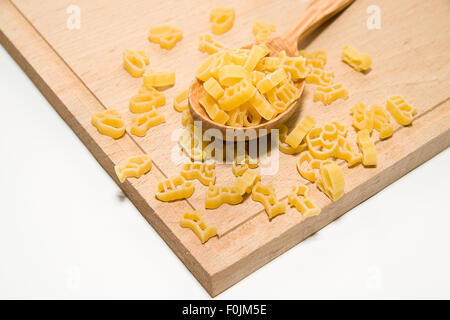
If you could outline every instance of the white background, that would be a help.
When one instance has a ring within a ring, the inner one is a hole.
[[[0,172],[0,298],[160,298],[209,299],[209,296],[119,189],[71,130],[0,45],[0,95],[1,99]],[[221,294],[217,298],[230,299],[391,298],[450,298],[450,212],[449,207],[450,153],[448,149],[443,152],[284,254]]]

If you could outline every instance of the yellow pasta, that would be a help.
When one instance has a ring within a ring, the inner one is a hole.
[[[306,143],[303,143],[299,145],[295,148],[291,147],[290,145],[286,143],[286,139],[288,130],[287,126],[283,124],[279,128],[279,143],[278,147],[280,151],[286,154],[290,154],[290,155],[299,153],[305,150],[307,147]]]
[[[297,211],[299,211],[304,219],[314,216],[319,214],[321,210],[311,199],[308,195],[308,191],[309,191],[307,187],[303,185],[297,185],[292,188],[292,192],[288,196],[288,202],[291,207],[296,207]]]
[[[316,174],[313,169],[320,169],[321,166],[328,163],[331,163],[332,161],[327,159],[323,160],[317,159],[314,158],[309,151],[306,151],[301,153],[297,160],[296,166],[299,173],[302,177],[312,182],[316,182]]]
[[[161,87],[170,86],[174,84],[175,82],[175,74],[174,72],[162,71],[154,71],[150,69],[146,69],[143,75],[144,84],[147,88],[152,87]]]
[[[244,195],[246,193],[250,193],[255,183],[256,184],[261,179],[259,175],[255,172],[250,170],[247,170],[243,175],[237,178],[235,182],[235,186],[237,190],[240,195]]]
[[[190,113],[189,109],[187,109],[183,111],[182,114],[181,122],[183,126],[192,125],[193,125],[193,119]]]
[[[202,98],[199,99],[199,102],[203,107],[210,118],[214,121],[220,124],[224,124],[228,121],[230,117],[229,116],[225,111],[221,110],[216,102],[209,94],[205,94]]]
[[[310,67],[308,67],[306,63],[306,59],[303,57],[287,57],[284,59],[283,66],[284,70],[290,75],[291,80],[296,81],[304,78],[308,75],[310,71]]]
[[[212,163],[192,163],[184,164],[180,173],[186,180],[192,180],[196,179],[200,181],[204,186],[214,185],[216,180],[215,163],[211,162]]]
[[[218,41],[214,40],[211,34],[207,33],[205,33],[201,35],[200,34],[199,49],[201,52],[205,52],[209,54],[213,54],[223,49],[224,49],[224,45]]]
[[[164,25],[160,26],[152,27],[149,31],[148,37],[150,41],[155,43],[159,43],[161,48],[170,49],[174,47],[178,41],[182,40],[182,32],[178,29],[175,28],[168,25]]]
[[[322,86],[329,86],[332,82],[334,77],[334,73],[330,72],[326,72],[322,69],[318,68],[312,68],[306,76],[305,79],[306,83],[313,83]]]
[[[336,122],[331,122],[319,127],[315,127],[309,131],[306,137],[306,141],[309,150],[313,156],[317,159],[324,160],[334,155],[334,153],[338,145],[338,136],[346,137],[346,128],[338,123]]]
[[[191,160],[196,161],[202,161],[205,157],[205,153],[203,148],[203,144],[202,133],[200,129],[195,127],[192,123],[188,123],[185,127],[179,138],[178,143],[182,150],[188,155]]]
[[[231,62],[237,65],[244,66],[244,65],[248,58],[250,51],[249,49],[232,49],[228,51],[228,52],[231,58]]]
[[[235,187],[229,187],[210,185],[206,193],[205,204],[205,209],[215,209],[219,207],[225,203],[233,205],[239,204],[243,201],[243,197],[238,191]]]
[[[120,164],[119,164],[114,167],[116,175],[119,179],[119,181],[123,183],[125,179],[131,177],[138,178],[143,175],[150,171],[152,163],[151,158],[147,155],[141,155],[135,156],[130,157]]]
[[[215,54],[208,57],[200,66],[197,70],[196,72],[196,76],[199,80],[203,81],[207,81],[211,76],[211,68],[213,64],[216,60],[220,52]]]
[[[243,125],[246,127],[252,127],[257,125],[261,123],[262,118],[258,111],[248,102],[247,101],[244,105],[246,108],[246,112]]]
[[[265,93],[270,90],[276,86],[282,81],[288,78],[287,73],[281,68],[265,76],[262,80],[258,82],[257,87],[260,93],[264,94]]]
[[[206,92],[212,97],[216,100],[223,96],[224,92],[224,90],[217,81],[217,80],[211,77],[206,81],[204,82],[203,86]]]
[[[258,63],[264,56],[268,55],[270,51],[266,45],[265,44],[262,44],[258,45],[253,45],[249,53],[247,60],[245,61],[244,68],[249,72],[253,71]]]
[[[219,105],[222,109],[226,111],[230,111],[238,107],[246,102],[251,98],[252,98],[256,91],[256,88],[249,82],[247,77],[236,84],[225,89],[224,95],[218,100]]]
[[[253,85],[256,86],[258,82],[264,78],[265,77],[265,73],[264,72],[256,71],[252,71],[250,74],[250,79]]]
[[[194,187],[192,182],[187,181],[181,176],[175,176],[170,178],[169,178],[162,181],[157,184],[157,191],[155,195],[158,200],[166,202],[179,200],[183,199],[188,198],[192,195],[194,191]]]
[[[323,69],[325,64],[326,64],[326,55],[325,51],[321,50],[318,50],[314,52],[310,53],[304,50],[301,50],[298,52],[300,56],[304,57],[306,59],[306,63],[312,67],[319,68]]]
[[[210,22],[212,22],[212,32],[215,34],[222,34],[226,32],[232,28],[234,22],[235,16],[235,12],[234,8],[216,8],[212,10],[211,9],[210,18]]]
[[[224,66],[218,70],[218,78],[221,85],[226,86],[231,86],[237,83],[243,79],[247,77],[247,72],[242,66],[236,65],[226,65]]]
[[[253,159],[247,154],[245,154],[245,155],[242,159],[236,158],[233,163],[232,167],[232,171],[235,176],[238,177],[244,174],[249,168],[253,169],[258,167],[259,163],[257,159]]]
[[[361,153],[354,151],[348,140],[341,136],[338,136],[338,141],[334,156],[339,159],[345,160],[348,164],[348,168],[356,165],[360,163],[362,159],[362,157]]]
[[[364,71],[370,68],[372,61],[369,55],[367,54],[358,52],[357,50],[347,45],[343,47],[341,59],[350,66],[357,71]]]
[[[219,78],[219,70],[223,67],[230,64],[232,62],[232,58],[229,52],[227,51],[221,51],[214,55],[215,57],[214,61],[211,64],[209,70],[209,75],[212,76],[217,79]]]
[[[325,164],[320,167],[320,174],[318,178],[317,185],[320,190],[328,196],[331,200],[335,201],[342,197],[344,193],[345,181],[343,173],[341,168],[335,162]]]
[[[154,110],[141,114],[132,118],[132,124],[131,122],[130,132],[134,135],[141,137],[144,137],[150,128],[165,122],[165,117],[161,115],[155,110]]]
[[[412,123],[413,117],[417,112],[417,109],[408,104],[402,96],[390,96],[387,101],[387,109],[398,123],[404,126],[408,126]]]
[[[357,142],[360,149],[362,153],[362,162],[364,166],[376,166],[377,164],[377,158],[375,146],[374,142],[371,140],[369,131],[366,129],[359,131],[357,135]]]
[[[372,109],[367,108],[362,102],[359,102],[351,108],[351,112],[353,116],[352,125],[356,128],[354,129],[361,130],[366,129],[371,133],[372,133],[374,122],[374,114],[372,110]]]
[[[376,105],[372,105],[371,110],[373,114],[373,125],[374,129],[378,131],[380,139],[385,139],[391,137],[393,133],[393,126],[390,120],[390,118],[387,112],[380,106]]]
[[[149,60],[148,55],[145,51],[135,51],[126,49],[123,54],[123,61],[124,69],[129,72],[130,75],[134,77],[141,77],[143,74],[147,65],[149,64]]]
[[[258,21],[254,22],[252,31],[255,36],[256,39],[256,43],[264,42],[272,38],[272,34],[276,31],[276,26],[273,24],[269,24],[261,21]]]
[[[307,115],[306,115],[294,129],[289,134],[286,138],[285,142],[289,144],[292,148],[297,148],[311,129],[315,126],[316,122],[311,116]]]
[[[248,108],[248,106],[249,105],[245,104],[241,106],[237,108],[236,108],[228,113],[229,117],[228,121],[225,123],[229,126],[236,127],[243,127],[244,125],[244,121],[247,114]]]
[[[173,103],[174,109],[178,112],[183,112],[183,111],[188,109],[189,107],[187,99],[188,99],[189,93],[189,87],[178,94],[174,99],[174,105]]]
[[[262,203],[268,216],[270,220],[279,215],[285,213],[286,209],[286,205],[278,200],[275,193],[275,190],[272,184],[263,185],[259,182],[257,182],[252,189],[252,193],[251,196],[253,200]]]
[[[315,89],[313,97],[314,102],[319,101],[321,101],[324,105],[328,105],[332,102],[340,98],[344,100],[348,98],[348,91],[342,86],[343,85],[339,83],[334,85],[326,86],[319,86]]]
[[[183,215],[180,221],[180,226],[186,228],[190,228],[196,235],[200,240],[203,245],[206,242],[212,237],[217,236],[217,228],[214,226],[207,226],[200,212],[196,211],[190,212],[186,211]]]
[[[129,106],[129,110],[134,113],[141,113],[148,112],[154,110],[158,107],[164,106],[165,102],[165,95],[153,88],[147,89],[142,87],[137,95],[133,96],[130,100]]]
[[[97,113],[91,115],[91,121],[92,125],[96,127],[100,134],[109,136],[115,139],[120,138],[125,132],[125,125],[121,115],[119,114],[117,110],[112,109],[101,112]]]
[[[268,99],[277,113],[281,113],[285,111],[288,107],[298,99],[300,92],[298,88],[290,82],[286,82],[281,84],[277,87],[269,91],[266,95]]]
[[[250,105],[251,104],[263,119],[269,120],[275,117],[277,113],[276,109],[268,102],[264,96],[257,91],[256,90],[253,96],[249,101]]]

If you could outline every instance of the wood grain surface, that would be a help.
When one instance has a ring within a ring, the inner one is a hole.
[[[180,165],[172,161],[173,154],[181,154],[172,133],[181,127],[181,115],[172,109],[173,96],[188,87],[193,78],[195,68],[207,55],[197,50],[199,33],[210,31],[209,12],[212,8],[225,5],[222,1],[159,1],[137,0],[133,1],[103,0],[54,1],[0,0],[0,41],[114,180],[119,183],[113,169],[114,165],[132,155],[147,153],[153,158],[153,167],[150,173],[138,179],[130,179],[120,186],[143,215],[211,295],[216,295],[284,252],[450,145],[450,21],[450,4],[447,0],[424,1],[416,0],[378,1],[382,20],[381,29],[368,30],[366,9],[373,1],[358,0],[303,44],[308,50],[323,49],[328,53],[326,69],[335,72],[335,78],[349,90],[349,100],[339,100],[327,107],[312,101],[312,85],[306,85],[297,111],[287,123],[292,128],[304,114],[310,114],[320,123],[336,120],[348,126],[350,141],[355,142],[355,133],[351,126],[350,107],[359,102],[384,105],[387,96],[401,94],[418,110],[411,127],[395,125],[394,136],[386,141],[378,141],[378,132],[374,133],[379,164],[376,168],[357,167],[349,169],[341,162],[346,179],[345,196],[333,203],[312,185],[298,175],[295,165],[296,157],[280,153],[280,168],[276,174],[261,177],[264,183],[273,183],[279,198],[286,202],[288,193],[294,184],[303,183],[310,185],[312,199],[322,208],[321,215],[302,221],[299,213],[293,209],[269,222],[262,205],[248,198],[239,206],[224,205],[205,214],[207,223],[217,225],[219,235],[203,245],[192,232],[179,226],[180,215],[184,209],[199,209],[203,211],[206,188],[196,181],[194,195],[187,200],[171,203],[160,202],[154,198],[157,181],[180,172]],[[165,91],[167,105],[159,109],[166,119],[166,123],[150,129],[146,137],[140,138],[127,134],[118,141],[99,134],[90,123],[91,113],[109,108],[119,109],[128,123],[132,114],[128,111],[129,98],[141,87],[142,79],[132,78],[122,67],[122,52],[126,48],[148,50],[152,69],[176,71],[176,85]],[[306,1],[283,0],[237,1],[226,1],[227,6],[236,8],[235,25],[230,31],[216,38],[229,47],[240,47],[253,41],[252,26],[254,21],[261,20],[276,24],[278,36],[295,27],[306,6]],[[168,23],[183,30],[183,39],[170,52],[147,40],[147,32],[150,26]],[[365,74],[356,72],[339,60],[342,48],[346,43],[372,55],[373,63],[372,70]],[[77,4],[81,10],[81,28],[73,30],[66,28],[67,6]],[[217,165],[217,185],[229,185],[235,180],[229,165]]]

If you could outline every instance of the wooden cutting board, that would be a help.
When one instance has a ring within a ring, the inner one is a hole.
[[[130,179],[120,186],[139,210],[210,294],[215,296],[312,234],[450,145],[450,21],[450,3],[445,0],[426,1],[418,0],[377,1],[381,15],[381,29],[368,30],[365,23],[369,16],[366,10],[374,1],[358,0],[305,44],[307,50],[326,49],[328,58],[326,69],[333,71],[336,79],[349,89],[349,100],[340,100],[327,107],[312,101],[312,87],[307,85],[300,102],[300,108],[288,124],[292,128],[301,116],[309,113],[320,123],[336,120],[349,126],[349,139],[355,142],[355,133],[351,126],[350,107],[359,101],[384,105],[388,95],[402,94],[419,110],[411,127],[395,126],[394,136],[382,143],[375,132],[379,166],[369,169],[360,166],[350,169],[343,167],[346,180],[345,195],[336,202],[332,202],[308,182],[312,198],[322,209],[321,215],[302,221],[300,215],[294,208],[270,222],[261,204],[248,199],[238,206],[225,205],[206,213],[206,222],[217,226],[219,235],[202,245],[192,232],[179,226],[182,210],[196,208],[204,211],[205,187],[195,181],[195,194],[187,200],[174,203],[159,202],[154,196],[157,182],[180,171],[180,166],[171,161],[171,152],[181,152],[172,136],[173,131],[181,127],[180,116],[171,106],[175,94],[188,87],[197,66],[207,55],[197,50],[199,34],[210,30],[209,15],[211,8],[223,6],[225,2],[192,0],[180,1],[57,0],[52,1],[0,0],[0,41],[116,182],[113,166],[131,155],[147,153],[154,159],[152,171],[140,179]],[[128,101],[141,85],[142,79],[131,78],[122,68],[122,51],[127,48],[148,50],[151,68],[176,71],[176,86],[165,91],[168,105],[160,109],[167,122],[150,130],[145,138],[140,138],[127,134],[118,141],[99,134],[90,123],[90,114],[112,107],[120,110],[129,122]],[[226,1],[226,6],[236,8],[236,22],[230,32],[216,38],[229,47],[238,47],[253,42],[252,23],[257,20],[276,23],[278,35],[294,27],[306,5],[306,1],[282,0]],[[280,154],[280,171],[275,175],[262,177],[263,183],[273,183],[279,198],[283,201],[294,184],[307,183],[296,171],[295,156]],[[148,41],[146,35],[150,26],[168,23],[183,30],[183,39],[174,49],[167,51]],[[373,57],[373,69],[367,74],[358,73],[340,61],[341,48],[348,43]],[[69,15],[66,10],[73,3],[81,9],[81,29],[70,30],[65,26]],[[230,165],[219,165],[217,169],[217,184],[229,186],[234,180]]]

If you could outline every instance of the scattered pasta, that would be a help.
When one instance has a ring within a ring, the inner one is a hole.
[[[151,110],[151,111],[141,114],[132,118],[132,124],[131,122],[130,132],[134,135],[141,137],[144,137],[150,128],[158,125],[165,122],[165,118],[161,115],[155,110]]]
[[[145,87],[149,88],[156,87],[164,87],[173,85],[175,82],[175,74],[174,72],[162,71],[155,71],[150,69],[146,69],[143,75],[143,78]]]
[[[140,155],[138,156],[133,156],[126,159],[123,163],[119,164],[114,167],[116,174],[120,182],[124,182],[126,178],[135,177],[133,178],[138,178],[147,173],[151,170],[152,160],[148,155]]]
[[[91,115],[91,121],[92,125],[96,127],[99,133],[109,136],[115,139],[121,138],[125,132],[125,124],[117,110],[111,109],[110,110],[106,110],[102,112],[96,113]]]
[[[276,31],[276,26],[273,24],[269,24],[261,21],[257,21],[255,22],[254,22],[252,31],[255,36],[255,42],[258,43],[264,42],[269,40],[272,38],[272,34]]]
[[[143,74],[147,65],[149,64],[149,60],[148,55],[145,51],[135,51],[127,49],[123,54],[123,62],[124,68],[131,76],[136,77],[141,77]]]
[[[168,49],[172,49],[176,44],[176,43],[182,39],[182,32],[175,28],[168,25],[159,26],[153,27],[149,30],[148,39],[152,42],[159,43],[161,48]]]
[[[210,17],[210,22],[212,22],[212,32],[215,34],[222,34],[228,31],[232,28],[234,22],[235,16],[235,10],[232,8],[216,8],[211,10]]]
[[[404,126],[408,126],[412,123],[413,117],[417,112],[417,109],[408,104],[402,96],[392,96],[388,98],[386,106],[387,106],[387,109],[398,123]]]
[[[196,211],[190,212],[186,211],[183,215],[180,221],[180,226],[186,228],[190,228],[196,235],[200,240],[203,245],[206,242],[212,237],[217,236],[217,228],[214,226],[207,226],[200,212]]]
[[[341,56],[342,61],[346,63],[350,66],[357,71],[364,71],[370,68],[372,63],[372,61],[369,55],[367,54],[358,52],[357,50],[347,45],[343,47],[342,54],[342,58]]]
[[[308,188],[304,185],[297,185],[292,188],[292,192],[288,196],[288,202],[291,207],[296,207],[297,211],[301,213],[303,218],[305,219],[319,214],[321,210],[311,199],[308,195]]]

